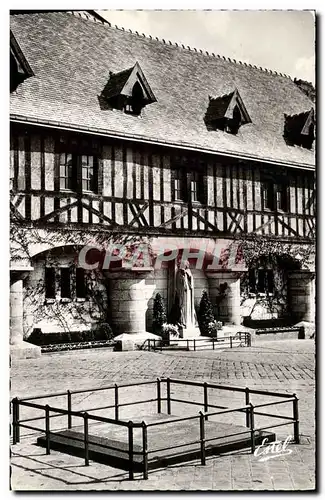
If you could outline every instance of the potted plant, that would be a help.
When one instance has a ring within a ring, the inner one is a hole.
[[[162,326],[162,339],[168,342],[168,345],[176,345],[178,344],[179,334],[179,330],[177,326],[169,323],[164,323]]]

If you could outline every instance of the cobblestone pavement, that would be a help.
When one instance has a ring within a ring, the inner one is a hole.
[[[35,446],[35,436],[22,436],[21,443],[12,447],[11,487],[16,490],[225,490],[309,490],[315,488],[315,439],[314,435],[315,405],[314,340],[282,340],[278,341],[259,341],[250,348],[227,349],[223,351],[184,351],[156,353],[139,351],[127,352],[113,352],[103,349],[56,354],[46,354],[35,360],[16,360],[11,366],[11,394],[20,397],[70,389],[102,387],[113,383],[155,379],[157,376],[205,381],[215,381],[222,384],[285,392],[296,393],[299,399],[301,445],[290,445],[292,453],[263,462],[246,450],[208,459],[205,468],[195,461],[150,472],[148,482],[140,479],[129,482],[127,472],[92,462],[89,467],[84,467],[82,459],[53,451],[47,457],[43,449]],[[89,393],[73,397],[73,409],[86,409],[102,403],[103,393]],[[228,393],[227,397],[222,393],[226,405],[244,404],[241,393]],[[201,400],[195,389],[184,387],[181,391],[181,397],[188,400]],[[277,436],[280,440],[292,433],[291,427],[280,427]],[[150,397],[150,386],[142,386],[136,397]],[[178,406],[174,403],[172,413],[182,414]],[[122,419],[130,415],[131,407],[126,407]],[[138,408],[137,415],[145,414],[145,409]]]

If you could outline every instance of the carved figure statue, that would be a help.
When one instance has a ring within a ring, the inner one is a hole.
[[[194,282],[192,274],[190,270],[188,261],[181,262],[177,271],[176,278],[176,285],[175,290],[178,300],[179,307],[180,311],[180,323],[183,328],[190,328],[195,326],[194,292]]]

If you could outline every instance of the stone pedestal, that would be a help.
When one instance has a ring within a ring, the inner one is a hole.
[[[115,339],[121,341],[123,350],[132,350],[132,346],[143,344],[147,338],[159,340],[161,338],[146,331],[146,315],[148,299],[146,295],[146,288],[145,279],[154,270],[151,268],[134,268],[130,270],[128,269],[116,271],[107,271],[106,276],[109,281],[110,296],[109,298],[111,309],[112,323],[112,327],[115,332],[119,334]]]
[[[289,309],[293,316],[294,316],[301,321],[305,321],[311,323],[315,323],[315,273],[308,271],[294,271],[289,274],[288,284],[289,304]]]
[[[196,338],[202,335],[201,334],[199,327],[192,326],[194,327],[184,328],[179,328],[179,330],[180,338],[187,339],[192,338]]]
[[[10,272],[10,354],[13,359],[22,358],[35,358],[41,356],[41,347],[23,341],[23,280],[32,268],[25,269],[11,269]]]
[[[209,292],[212,303],[215,307],[215,313],[219,320],[232,324],[237,325],[241,324],[240,286],[240,275],[238,272],[222,272],[206,273],[209,283]],[[223,287],[225,289],[223,297],[220,295],[220,291]]]

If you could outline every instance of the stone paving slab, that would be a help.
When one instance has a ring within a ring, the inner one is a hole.
[[[21,397],[41,393],[89,387],[104,386],[112,383],[153,379],[159,376],[183,379],[214,381],[220,384],[254,387],[260,389],[285,392],[295,392],[299,398],[301,445],[289,445],[293,453],[263,462],[246,451],[208,459],[204,468],[197,461],[150,472],[148,482],[141,479],[129,482],[127,473],[104,465],[92,463],[86,468],[82,459],[53,451],[49,457],[42,450],[33,444],[35,437],[23,437],[20,444],[12,447],[11,487],[16,490],[160,490],[184,491],[215,490],[311,490],[315,488],[315,421],[314,398],[315,393],[314,350],[314,340],[259,341],[251,348],[228,349],[222,352],[211,351],[155,353],[138,351],[121,353],[113,353],[101,348],[95,351],[43,355],[39,359],[13,360],[11,370],[11,395]],[[73,396],[76,407],[84,408],[86,403],[92,406],[102,400],[101,392],[85,395]],[[200,398],[200,392],[184,386],[181,398]],[[149,386],[141,386],[140,397],[153,393]],[[227,400],[227,404],[242,403],[238,395]],[[285,440],[287,430],[283,426],[277,435]],[[147,410],[139,407],[139,414]],[[129,410],[125,410],[125,419]]]

